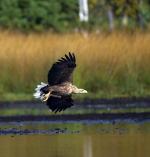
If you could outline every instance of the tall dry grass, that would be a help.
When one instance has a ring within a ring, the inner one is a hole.
[[[124,33],[102,34],[95,34],[93,33],[86,36],[82,34],[67,34],[61,35],[48,33],[38,34],[33,33],[28,35],[12,32],[1,32],[0,36],[0,93],[3,95],[8,92],[19,93],[29,93],[33,92],[35,85],[41,81],[47,81],[47,72],[54,61],[61,56],[70,51],[75,52],[78,66],[74,76],[74,83],[86,89],[95,95],[103,97],[112,96],[138,96],[149,95],[150,89],[150,33],[136,33],[131,35]]]

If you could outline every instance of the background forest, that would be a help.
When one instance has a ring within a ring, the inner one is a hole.
[[[84,22],[80,22],[79,17],[79,4],[77,0],[45,0],[0,0],[0,24],[1,28],[8,29],[14,29],[24,31],[42,31],[49,30],[59,32],[63,32],[80,29],[86,29],[90,31],[95,29],[98,30],[121,29],[124,27],[133,30],[136,28],[143,28],[141,29],[149,28],[150,16],[150,0],[109,0],[111,1],[103,0],[88,0],[89,16],[89,21],[85,24]]]

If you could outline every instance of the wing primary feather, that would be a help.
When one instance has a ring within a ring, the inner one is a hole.
[[[60,113],[62,110],[62,108],[60,108],[59,111]]]
[[[72,62],[74,62],[74,59],[71,53],[69,51],[69,56]]]
[[[55,113],[57,113],[59,109],[58,107],[55,111]]]
[[[72,53],[73,61],[76,62],[76,59],[74,53]]]
[[[63,61],[58,61],[54,64],[61,64],[62,62]]]
[[[66,59],[69,61],[71,61],[71,59],[65,54]]]
[[[64,62],[66,62],[62,59],[57,60],[60,62],[58,63]]]
[[[61,56],[61,60],[62,60],[66,62],[68,60],[66,58],[62,57]]]

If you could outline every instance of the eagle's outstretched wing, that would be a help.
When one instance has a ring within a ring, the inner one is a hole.
[[[67,81],[71,82],[72,81],[71,79],[74,68],[75,70],[76,64],[76,59],[74,53],[70,53],[70,51],[68,55],[65,55],[65,57],[63,57],[60,59],[55,63],[54,63],[48,73],[48,81],[49,85],[54,85],[62,83]]]
[[[62,96],[61,98],[53,97],[49,97],[49,99],[47,101],[47,105],[52,111],[56,113],[57,112],[59,112],[65,110],[65,109],[70,107],[73,106],[73,101],[71,97],[71,95],[67,95],[69,96]]]

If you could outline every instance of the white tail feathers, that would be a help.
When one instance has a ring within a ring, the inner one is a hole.
[[[41,88],[42,88],[48,85],[48,84],[41,82],[41,84],[37,85],[37,87],[35,89],[36,92],[33,94],[34,97],[38,99],[38,98],[41,99],[42,99],[42,94],[44,93],[41,92]]]

